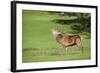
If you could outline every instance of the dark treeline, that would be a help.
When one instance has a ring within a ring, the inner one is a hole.
[[[59,19],[53,20],[53,22],[58,23],[62,25],[70,25],[70,28],[74,31],[71,33],[84,33],[89,36],[90,36],[91,30],[91,14],[89,13],[82,13],[68,12],[48,12],[52,14],[57,14],[61,16],[66,16],[70,17],[74,16],[77,18],[73,19],[69,19],[69,20],[65,18],[66,19]]]

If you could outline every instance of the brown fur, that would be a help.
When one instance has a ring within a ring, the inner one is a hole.
[[[73,35],[75,34],[71,35],[63,35],[65,34],[61,32],[56,30],[53,30],[54,33],[53,34],[57,42],[61,44],[63,47],[65,52],[67,49],[65,49],[69,46],[76,45],[77,45],[77,47],[81,50],[79,51],[83,51],[83,49],[81,41],[81,37],[78,35]]]

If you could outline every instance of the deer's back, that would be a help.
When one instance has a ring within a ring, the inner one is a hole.
[[[57,41],[61,44],[65,46],[67,46],[72,45],[77,43],[78,40],[80,42],[81,39],[79,35],[69,35],[67,36],[61,36],[57,38]]]

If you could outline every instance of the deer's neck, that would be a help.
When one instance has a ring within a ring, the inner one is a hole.
[[[59,43],[63,37],[63,36],[64,35],[60,34],[56,36],[56,39]]]

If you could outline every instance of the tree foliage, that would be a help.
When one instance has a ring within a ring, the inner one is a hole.
[[[60,15],[61,16],[66,16],[73,17],[73,16],[77,18],[73,19],[68,19],[70,20],[66,19],[59,19],[53,20],[53,21],[62,25],[69,25],[70,23],[71,26],[70,27],[73,31],[73,33],[87,33],[85,34],[90,35],[91,31],[91,14],[89,13],[82,13],[68,12],[51,12],[51,13]],[[72,24],[73,25],[71,25],[71,24]]]

